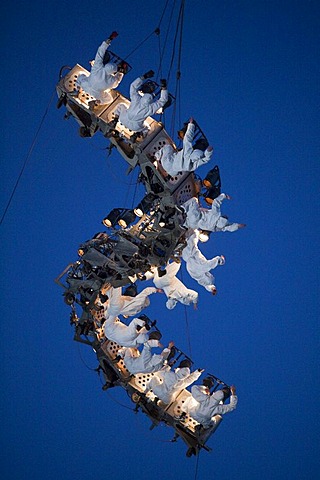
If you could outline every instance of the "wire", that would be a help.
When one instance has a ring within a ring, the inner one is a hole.
[[[200,453],[200,449],[197,456],[196,464],[195,475],[194,480],[197,480],[198,470],[199,459]]]
[[[49,108],[56,93],[56,91],[54,90],[47,106],[44,113],[36,133],[30,148],[25,159],[22,167],[19,174],[12,192],[0,221],[0,225],[1,225],[5,217],[18,186],[23,173],[30,158],[34,148],[40,132],[42,126],[49,110]]]
[[[189,352],[189,356],[192,357],[192,353],[190,335],[189,322],[188,320],[187,307],[185,304],[184,306],[185,319],[186,327],[186,333],[188,345]],[[183,283],[183,276],[181,268],[180,269],[180,275],[182,283]]]
[[[84,364],[86,368],[92,371],[96,371],[96,369],[94,368],[89,367],[85,361],[83,357],[81,352],[79,342],[77,345],[78,348],[78,352],[81,360],[83,364]]]

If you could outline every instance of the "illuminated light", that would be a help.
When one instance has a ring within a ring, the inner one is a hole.
[[[102,223],[107,227],[113,227],[117,222],[120,217],[122,211],[120,210],[122,209],[114,209],[103,219]]]
[[[203,181],[203,185],[209,188],[213,187],[218,182],[220,182],[220,177],[219,168],[216,164],[216,166],[208,172],[204,180]]]
[[[125,228],[135,220],[136,216],[135,212],[133,210],[129,209],[125,209],[121,214],[121,218],[118,220],[118,224],[123,228]]]
[[[83,256],[85,252],[84,251],[83,249],[79,248],[78,250],[78,254],[79,256]]]
[[[144,213],[148,213],[147,212],[151,207],[156,197],[156,195],[151,192],[147,194],[137,206],[134,210],[134,212],[138,217],[142,217]]]

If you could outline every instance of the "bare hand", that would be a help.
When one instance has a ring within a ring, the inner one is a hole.
[[[238,224],[238,228],[242,228],[246,227],[246,224]]]
[[[159,293],[163,293],[165,292],[161,289],[156,288],[158,289],[155,290]]]
[[[213,147],[212,146],[208,146],[207,148],[207,152],[208,150],[209,152],[213,150]]]
[[[227,194],[225,194],[225,198],[229,200],[231,200],[231,196]]]
[[[236,391],[236,388],[233,384],[230,388],[231,394],[234,395],[235,395]]]
[[[174,342],[172,341],[170,341],[168,345],[169,350],[170,349],[174,346]]]
[[[189,122],[190,123],[194,123],[194,121],[193,117],[190,117]]]
[[[197,310],[198,309],[198,305],[199,304],[195,303],[193,305],[194,310]]]

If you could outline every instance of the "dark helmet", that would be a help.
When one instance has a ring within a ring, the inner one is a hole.
[[[137,288],[135,284],[132,284],[127,287],[123,293],[124,297],[125,296],[135,297],[137,294]]]
[[[127,73],[129,69],[129,65],[123,60],[118,64],[117,69],[118,72],[126,74]]]
[[[223,392],[224,396],[223,402],[224,401],[225,401],[230,397],[231,393],[230,388],[226,386],[222,388],[221,391]]]
[[[203,151],[204,151],[208,148],[209,144],[207,140],[205,138],[201,138],[197,140],[193,146],[194,151],[196,149]]]
[[[162,333],[161,335],[160,331],[156,330],[154,331],[152,331],[149,335],[149,340],[160,340],[162,337]]]
[[[191,360],[187,359],[185,359],[181,361],[177,368],[185,368],[185,367],[189,368],[193,365],[192,364]]]
[[[204,386],[210,389],[214,386],[214,381],[211,377],[208,377],[204,378],[202,382]]]
[[[153,81],[147,81],[142,85],[140,90],[145,94],[150,93],[148,94],[152,94],[155,91],[156,85]]]
[[[110,53],[106,50],[104,54],[103,60],[103,64],[104,66],[110,62],[111,57]]]

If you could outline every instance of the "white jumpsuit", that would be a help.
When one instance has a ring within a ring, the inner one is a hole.
[[[163,370],[157,373],[157,376],[152,377],[148,385],[148,390],[152,390],[156,397],[157,397],[165,403],[168,404],[175,400],[179,392],[185,388],[190,385],[199,378],[202,372],[197,370],[190,374],[190,370],[187,366],[182,368],[176,368],[174,372],[169,370]]]
[[[161,89],[161,94],[158,100],[153,101],[154,95],[147,93],[142,96],[138,93],[140,87],[145,80],[140,77],[130,84],[130,96],[131,102],[128,108],[124,104],[120,104],[115,111],[115,115],[119,116],[119,121],[126,127],[134,132],[144,131],[145,127],[144,122],[148,116],[155,114],[159,109],[165,105],[168,100],[168,89]]]
[[[89,75],[81,74],[77,80],[77,85],[91,95],[97,100],[99,100],[103,103],[109,103],[112,101],[112,97],[108,91],[117,87],[123,78],[123,73],[117,72],[117,65],[111,62],[103,66],[103,59],[105,52],[110,45],[104,41],[100,46],[97,51],[93,66]]]
[[[169,175],[174,176],[181,172],[191,172],[202,165],[207,163],[211,158],[214,150],[208,151],[209,150],[202,151],[197,149],[193,149],[192,143],[194,135],[195,126],[193,123],[189,123],[183,141],[183,147],[181,151],[176,152],[171,145],[166,145],[159,150],[155,155],[156,160],[158,160],[164,169]]]
[[[208,427],[213,424],[213,417],[218,414],[224,414],[233,411],[236,407],[238,399],[236,395],[231,395],[230,399],[230,403],[226,405],[220,404],[223,399],[223,392],[219,391],[215,392],[211,395],[206,393],[206,387],[204,386],[195,385],[191,388],[192,398],[184,403],[183,410],[185,411],[198,422],[205,427]]]
[[[135,348],[123,348],[118,351],[118,355],[121,355],[128,370],[131,374],[144,373],[150,373],[159,371],[163,367],[164,363],[170,352],[170,349],[164,348],[161,354],[151,354],[151,348],[159,346],[159,340],[149,340],[145,343],[141,353]]]
[[[104,308],[105,316],[116,316],[120,314],[128,316],[132,316],[137,314],[146,307],[150,305],[149,295],[156,293],[157,289],[153,287],[148,287],[143,290],[137,295],[133,297],[122,295],[122,287],[114,288],[112,287],[106,292],[109,298],[107,302],[104,304]]]
[[[167,273],[163,276],[159,278],[158,271],[155,267],[154,271],[154,275],[147,272],[146,277],[148,279],[153,277],[153,281],[156,287],[163,290],[168,299],[166,305],[168,309],[173,309],[176,305],[178,301],[184,305],[197,304],[198,300],[198,293],[192,289],[188,289],[176,276],[181,266],[181,264],[174,262],[166,265],[166,271]]]
[[[210,291],[215,287],[214,282],[214,276],[210,272],[210,270],[216,268],[219,264],[221,260],[221,256],[217,256],[209,260],[202,254],[198,247],[199,236],[199,232],[197,230],[188,238],[186,247],[182,250],[182,257],[186,264],[186,268],[190,276],[195,280],[208,291],[212,292]]]
[[[229,223],[227,219],[221,215],[221,206],[222,202],[227,196],[223,193],[214,199],[210,209],[200,207],[198,199],[194,196],[182,205],[186,212],[187,217],[184,225],[193,229],[200,229],[210,231],[228,231],[232,232],[237,230],[239,227],[239,223]]]
[[[120,321],[118,317],[110,316],[105,320],[103,326],[103,330],[106,337],[110,340],[114,341],[120,345],[126,347],[135,347],[138,345],[145,343],[148,339],[148,335],[146,329],[144,328],[145,322],[137,317],[133,319],[128,326]],[[141,330],[137,331],[136,326],[144,327]]]

